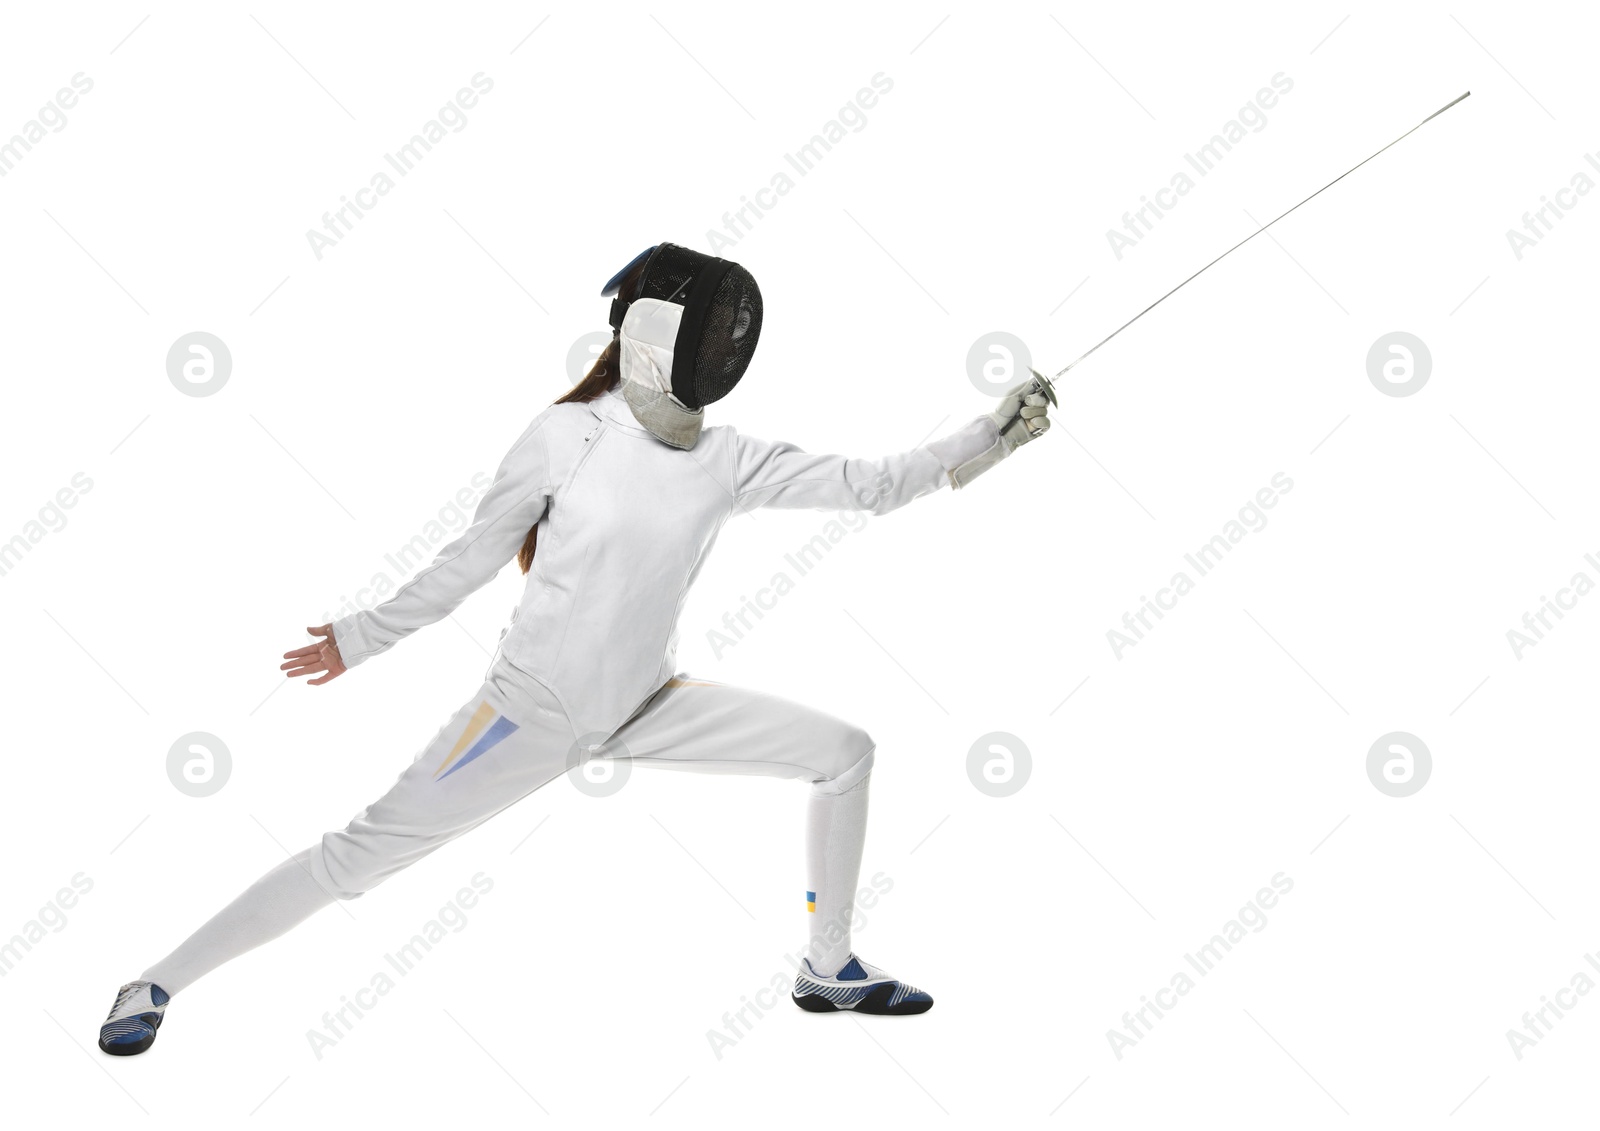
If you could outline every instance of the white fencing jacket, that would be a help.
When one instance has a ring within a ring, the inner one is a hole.
[[[346,667],[355,667],[426,624],[441,620],[515,557],[531,527],[538,525],[537,547],[522,599],[501,642],[501,657],[546,685],[562,704],[577,734],[599,742],[626,721],[674,672],[680,608],[725,520],[736,511],[763,506],[886,513],[950,483],[949,471],[1000,444],[998,428],[984,415],[954,433],[908,452],[875,460],[806,453],[791,444],[755,439],[727,426],[707,427],[690,451],[664,445],[639,426],[617,388],[591,402],[555,404],[538,415],[506,456],[466,531],[441,549],[435,560],[381,605],[333,621],[334,637]]]

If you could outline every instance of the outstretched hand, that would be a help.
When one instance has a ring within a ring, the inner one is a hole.
[[[316,627],[308,627],[307,632],[325,639],[285,653],[284,657],[288,662],[280,666],[280,670],[286,671],[288,678],[325,672],[321,677],[309,680],[307,685],[321,685],[347,671],[333,635],[331,623]]]

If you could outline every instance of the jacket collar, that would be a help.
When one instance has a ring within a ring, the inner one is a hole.
[[[623,382],[619,381],[615,387],[585,405],[598,418],[629,434],[648,438],[657,443],[665,443],[660,438],[643,426],[629,404],[623,391]],[[682,445],[667,445],[674,447],[682,449]]]
[[[649,435],[638,423],[624,398],[620,380],[617,385],[602,395],[586,403],[586,407],[597,417],[603,420],[608,420],[627,431],[643,435]]]

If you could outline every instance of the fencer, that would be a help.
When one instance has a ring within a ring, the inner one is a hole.
[[[704,426],[705,407],[727,396],[745,375],[760,335],[764,308],[755,279],[744,266],[664,242],[637,256],[606,284],[613,338],[578,385],[535,417],[505,455],[468,528],[386,602],[313,629],[318,641],[285,654],[284,672],[320,685],[385,652],[420,628],[443,618],[514,559],[527,577],[523,594],[485,679],[383,794],[349,821],[262,876],[168,955],[122,987],[98,1040],[104,1052],[130,1056],[151,1047],[169,1001],[215,967],[282,934],[334,900],[352,900],[591,757],[628,757],[636,765],[793,778],[808,783],[805,908],[810,930],[792,997],[803,1010],[914,1014],[931,1008],[933,996],[855,956],[851,936],[876,744],[865,730],[798,703],[675,671],[678,614],[726,520],[760,507],[887,513],[944,487],[961,488],[1049,428],[1046,398],[1036,380],[1021,383],[990,412],[921,447],[877,460],[821,455],[743,434],[730,425]]]

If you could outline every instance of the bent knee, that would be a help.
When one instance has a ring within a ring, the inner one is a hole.
[[[823,777],[813,782],[813,789],[820,793],[836,794],[845,792],[856,787],[870,774],[875,758],[875,742],[867,731],[852,726],[835,746]]]
[[[352,835],[347,828],[326,833],[311,851],[310,867],[314,877],[328,894],[339,900],[355,899],[376,886],[390,873],[362,837]]]

